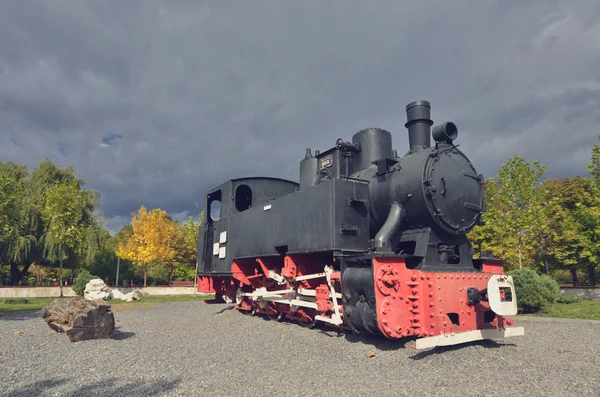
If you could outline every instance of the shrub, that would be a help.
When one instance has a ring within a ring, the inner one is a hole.
[[[93,275],[88,271],[84,269],[79,272],[73,281],[72,288],[77,295],[83,296],[85,289],[87,283],[91,280],[99,277]]]
[[[175,269],[173,273],[173,281],[187,281],[194,280],[195,268],[195,266],[178,265]]]
[[[567,285],[572,284],[572,276],[570,272],[566,270],[562,269],[558,269],[551,272],[553,278],[561,285]]]
[[[150,269],[148,273],[149,278],[153,281],[148,280],[149,285],[167,284],[169,280],[169,271],[168,267],[163,264],[158,264]]]
[[[556,301],[557,303],[566,304],[572,304],[581,302],[581,298],[578,296],[572,296],[570,297],[559,297]]]
[[[30,300],[26,298],[7,298],[9,299],[5,299],[4,302],[6,304],[26,304],[30,303]]]
[[[551,277],[547,275],[540,275],[539,278],[544,287],[542,290],[542,294],[544,298],[550,305],[556,301],[560,296],[560,288],[558,283]]]
[[[532,313],[546,310],[560,297],[560,289],[555,280],[546,275],[539,276],[534,270],[527,268],[510,271],[506,274],[512,275],[515,285],[515,290],[517,297],[518,308],[521,313]]]

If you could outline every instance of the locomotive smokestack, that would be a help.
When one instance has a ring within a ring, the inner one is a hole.
[[[405,126],[408,130],[410,152],[415,152],[422,149],[430,147],[430,126],[434,123],[430,118],[430,102],[421,100],[412,102],[406,106],[407,120]]]

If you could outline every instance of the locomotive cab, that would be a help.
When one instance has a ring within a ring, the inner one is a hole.
[[[270,202],[296,191],[298,187],[297,183],[283,179],[264,177],[251,177],[247,178],[232,179],[214,188],[205,195],[205,211],[204,224],[200,226],[198,245],[198,264],[199,272],[214,274],[230,274],[230,264],[233,259],[232,252],[228,252],[228,246],[235,251],[237,247],[236,242],[244,238],[243,230],[240,230],[245,221],[237,221],[244,213],[266,205]]]

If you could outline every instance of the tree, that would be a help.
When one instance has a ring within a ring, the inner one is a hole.
[[[505,222],[505,215],[500,206],[500,200],[497,182],[493,179],[489,179],[483,184],[484,197],[484,201],[486,209],[482,214],[482,220],[481,224],[476,226],[469,232],[468,237],[472,244],[477,257],[479,252],[491,252],[495,257],[502,258],[505,256],[505,246],[499,243],[507,239],[506,229],[500,226]]]
[[[3,230],[10,230],[0,238],[0,262],[11,264],[11,283],[16,286],[28,271],[34,262],[44,266],[51,266],[57,264],[60,258],[66,259],[69,264],[81,261],[88,264],[92,262],[96,252],[99,233],[102,227],[93,215],[99,197],[97,193],[83,189],[84,181],[76,177],[73,167],[61,168],[45,158],[31,173],[26,172],[26,167],[13,163],[0,163],[0,186],[3,190],[0,194],[0,206],[9,219],[2,218]],[[74,220],[77,215],[82,215],[78,221]],[[69,212],[67,216],[62,210]]]
[[[594,268],[597,266],[600,253],[599,251],[596,228],[600,225],[594,218],[594,212],[598,207],[593,181],[589,178],[574,177],[567,179],[554,179],[545,181],[543,185],[544,195],[546,199],[545,216],[549,221],[548,236],[548,254],[557,268],[567,269],[571,272],[573,283],[577,284],[577,269],[582,268],[587,270],[590,283],[595,284]]]
[[[593,205],[587,206],[578,206],[581,212],[582,222],[584,226],[584,237],[588,242],[586,245],[590,248],[585,250],[585,254],[587,259],[587,263],[588,277],[592,285],[595,285],[595,268],[600,262],[600,146],[597,144],[592,147],[592,158],[587,168],[591,176],[593,191]]]
[[[179,239],[180,246],[178,250],[177,260],[179,262],[188,264],[195,263],[197,254],[198,236],[198,232],[199,224],[194,221],[192,217],[187,218],[189,219],[178,229],[180,234]]]
[[[177,240],[177,249],[176,264],[170,269],[169,276],[169,280],[172,282],[175,271],[181,276],[189,280],[189,276],[194,277],[193,275],[195,271],[195,264],[197,260],[198,232],[199,227],[204,221],[204,211],[202,211],[198,223],[191,217],[182,225],[179,226],[179,236]]]
[[[600,186],[600,146],[597,144],[592,147],[592,159],[587,168],[597,186]],[[598,138],[600,141],[600,134]]]
[[[147,286],[147,275],[151,266],[161,262],[165,263],[173,261],[176,255],[176,241],[178,237],[177,224],[173,219],[169,217],[165,211],[158,209],[153,209],[149,213],[143,205],[137,213],[132,213],[132,234],[123,242],[119,246],[117,250],[117,255],[122,258],[130,260],[143,271],[144,279],[144,286]]]
[[[2,184],[2,190],[0,200],[0,206],[3,214],[2,219],[2,238],[0,238],[0,262],[10,264],[11,282],[14,286],[21,280],[35,258],[39,256],[38,242],[41,235],[31,220],[31,211],[29,207],[33,200],[28,199],[27,191],[29,186],[28,174],[24,166],[10,162],[8,163],[0,163],[0,172]]]
[[[498,257],[507,261],[508,267],[531,267],[540,255],[536,243],[541,234],[545,233],[547,225],[543,216],[543,201],[537,185],[545,170],[545,166],[536,161],[529,163],[519,156],[514,156],[507,163],[503,164],[497,176],[497,180],[493,179],[486,181],[485,192],[486,211],[482,215],[482,225],[478,225],[470,232],[469,236],[475,248],[481,251],[488,250]]]
[[[0,246],[8,241],[16,232],[18,227],[17,206],[17,201],[18,193],[16,183],[17,181],[13,178],[2,168],[0,171]]]
[[[131,229],[131,225],[127,225],[123,228],[112,237],[109,232],[105,227],[102,231],[103,235],[101,239],[102,243],[99,248],[93,264],[89,267],[89,271],[93,274],[104,280],[107,284],[113,280],[116,284],[117,263],[119,270],[119,280],[126,280],[131,274],[131,261],[123,260],[117,257],[116,252],[118,245],[122,241],[123,229],[127,228]]]
[[[97,204],[98,193],[81,189],[82,182],[77,179],[68,179],[61,181],[56,181],[44,190],[44,205],[41,209],[42,219],[45,225],[45,231],[43,238],[46,258],[52,262],[59,262],[61,269],[60,285],[63,286],[62,269],[64,261],[72,257],[85,261],[90,262],[90,258],[95,256],[101,243],[98,240],[100,236],[99,230],[93,217],[93,210]]]

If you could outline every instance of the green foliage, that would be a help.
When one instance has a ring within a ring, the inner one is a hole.
[[[173,281],[190,281],[194,280],[195,268],[195,266],[191,266],[183,264],[179,264],[175,269],[173,273]]]
[[[588,167],[591,178],[578,177],[548,180],[540,185],[539,181],[546,168],[537,162],[528,163],[516,155],[502,166],[496,178],[489,179],[484,185],[484,196],[487,211],[482,214],[482,225],[476,226],[468,235],[476,252],[489,251],[499,258],[505,260],[508,269],[527,267],[534,269],[543,269],[557,275],[562,283],[580,283],[582,279],[595,286],[595,273],[600,264],[600,146],[596,145],[592,148],[592,160]]]
[[[12,283],[17,284],[25,277],[33,262],[45,266],[66,265],[73,268],[82,265],[90,265],[93,261],[103,243],[102,238],[109,233],[94,215],[100,197],[96,192],[83,189],[84,181],[76,176],[74,168],[70,167],[62,168],[45,158],[30,174],[24,166],[13,163],[0,163],[0,263],[10,263],[12,270]]]
[[[544,300],[550,304],[554,303],[560,296],[560,288],[558,284],[554,279],[547,275],[540,275],[539,280],[543,287],[541,290],[541,293]]]
[[[541,276],[533,270],[528,268],[511,270],[507,274],[512,275],[515,285],[515,289],[519,311],[523,313],[533,313],[548,310],[551,306],[560,296],[560,289],[557,283],[550,277],[546,275]]]
[[[76,277],[74,278],[72,288],[75,293],[81,296],[83,296],[87,284],[90,280],[95,279],[100,277],[92,275],[89,271],[85,270],[80,270]]]
[[[564,269],[559,269],[557,270],[552,271],[551,275],[553,279],[557,281],[559,285],[563,285],[570,284],[572,281],[572,273]]]
[[[545,170],[545,166],[536,161],[529,163],[519,156],[515,156],[502,166],[496,179],[489,179],[484,186],[486,210],[482,215],[483,225],[477,226],[470,232],[469,237],[477,251],[491,251],[496,257],[506,260],[509,268],[528,266],[532,266],[536,258],[536,239],[547,230],[547,224],[543,215],[543,200],[537,185]]]
[[[597,185],[600,185],[600,146],[596,144],[592,148],[592,159],[587,168],[593,179]],[[598,138],[600,141],[600,136]]]
[[[189,281],[194,280],[195,266],[179,263],[166,264],[164,263],[157,263],[150,267],[147,274],[150,281],[149,285],[164,285],[169,284],[170,281]]]
[[[579,302],[569,303],[561,303],[557,302],[552,305],[552,308],[545,312],[537,314],[539,316],[549,317],[582,319],[595,320],[600,320],[600,300],[580,300]]]
[[[149,284],[154,285],[164,285],[168,284],[169,279],[171,271],[170,267],[162,263],[159,263],[149,268],[148,275],[153,281]]]
[[[14,181],[5,173],[0,173],[0,243],[8,241],[12,235],[16,232],[18,226],[15,219],[16,207],[16,199],[14,189]]]
[[[592,180],[588,178],[574,177],[569,179],[549,180],[543,184],[545,200],[547,204],[545,208],[545,215],[550,225],[548,234],[547,251],[548,258],[561,267],[565,267],[577,269],[589,263],[596,265],[600,262],[600,251],[596,234],[597,220],[594,216],[594,211],[598,209],[597,197]]]
[[[6,304],[14,305],[15,304],[26,304],[30,303],[30,300],[26,298],[7,298],[9,299],[5,299],[4,302]]]
[[[572,296],[570,297],[559,297],[556,301],[556,303],[565,304],[573,304],[581,302],[583,300],[578,296]]]
[[[573,284],[573,275],[571,269],[567,269],[562,267],[558,267],[558,265],[553,265],[559,268],[551,270],[550,274],[553,279],[557,281],[561,285],[569,285]],[[576,272],[576,278],[579,283],[586,283],[589,281],[587,278],[586,272],[581,269],[576,269],[575,274]]]

